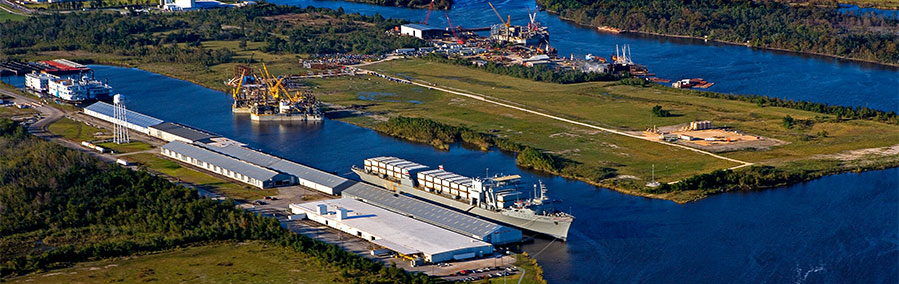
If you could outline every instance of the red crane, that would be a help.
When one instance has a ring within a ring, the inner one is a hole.
[[[429,5],[428,11],[425,19],[423,23],[425,25],[427,25],[429,17],[433,8],[434,4],[434,0],[432,0]]]
[[[463,44],[464,43],[457,35],[455,30],[456,30],[447,14],[445,10],[445,14],[449,27],[453,34],[453,37],[457,40],[459,44]]]

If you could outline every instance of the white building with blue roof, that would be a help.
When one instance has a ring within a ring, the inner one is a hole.
[[[150,126],[158,125],[165,121],[130,110],[126,110],[126,128],[148,135],[150,135]],[[115,124],[119,123],[119,120],[114,117],[114,106],[110,104],[101,101],[88,106],[83,109],[84,114]]]

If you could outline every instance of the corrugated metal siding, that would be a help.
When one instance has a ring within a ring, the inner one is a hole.
[[[468,236],[473,236],[482,240],[488,236],[504,227],[504,226],[470,216],[445,208],[406,196],[402,195],[396,196],[390,192],[365,183],[357,183],[343,191],[344,197],[358,198],[377,206],[397,212],[413,216],[418,219],[455,232]]]
[[[172,141],[161,148],[174,152],[220,167],[260,181],[268,181],[279,175],[279,173],[256,165],[251,164],[196,146],[190,145],[180,141]]]
[[[348,186],[351,181],[345,178],[294,162],[257,151],[236,145],[229,145],[225,147],[210,146],[209,149],[250,163],[278,171],[297,177],[302,185],[333,194],[339,193],[342,188]],[[307,184],[310,182],[318,185],[318,186]]]

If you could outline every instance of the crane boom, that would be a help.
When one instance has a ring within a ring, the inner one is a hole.
[[[508,25],[498,12],[492,4],[493,3],[489,2],[488,3],[493,11],[494,11],[496,15],[501,21],[501,23],[502,23],[508,27]]]
[[[454,37],[460,44],[464,42],[458,37],[456,33],[455,28],[452,23],[449,17],[448,16],[448,12],[447,14],[445,10],[445,15],[450,29],[452,32]]]
[[[433,8],[434,4],[434,0],[432,0],[429,5],[428,12],[427,11],[426,17],[423,23],[423,24],[427,25],[429,17]]]

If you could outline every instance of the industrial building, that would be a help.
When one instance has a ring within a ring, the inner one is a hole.
[[[496,245],[519,242],[522,238],[522,231],[494,223],[459,212],[404,195],[396,195],[391,192],[366,183],[357,183],[343,191],[344,198],[354,198],[379,207],[402,214],[457,233]]]
[[[291,176],[268,169],[211,151],[199,146],[189,144],[179,141],[174,141],[164,145],[161,149],[161,154],[166,156],[216,173],[259,188],[267,188],[291,184]]]
[[[308,219],[361,238],[410,258],[422,258],[425,262],[436,263],[454,260],[460,260],[484,256],[492,254],[494,250],[491,244],[481,241],[396,213],[350,198],[344,198],[288,205],[293,214],[305,214]]]
[[[331,173],[326,172],[288,160],[251,149],[234,144],[219,147],[208,145],[207,149],[253,164],[290,175],[292,178],[292,183],[297,184],[330,194],[335,195],[351,185],[355,182]]]
[[[163,123],[163,121],[159,119],[136,112],[130,110],[126,110],[126,121],[125,126],[129,129],[148,135],[150,132],[149,127]],[[83,109],[84,114],[112,123],[120,123],[114,116],[114,106],[104,102],[97,102],[89,106],[88,106]]]
[[[405,35],[416,37],[422,39],[428,39],[439,38],[443,37],[444,31],[443,29],[438,28],[421,24],[406,24],[400,26],[400,34]]]
[[[194,142],[204,143],[213,142],[212,138],[217,138],[221,136],[198,129],[177,123],[165,122],[160,124],[149,126],[149,135],[169,142],[174,141],[181,141],[187,143],[196,143]]]
[[[159,8],[166,10],[174,11],[189,10],[196,8],[196,0],[161,0]]]

